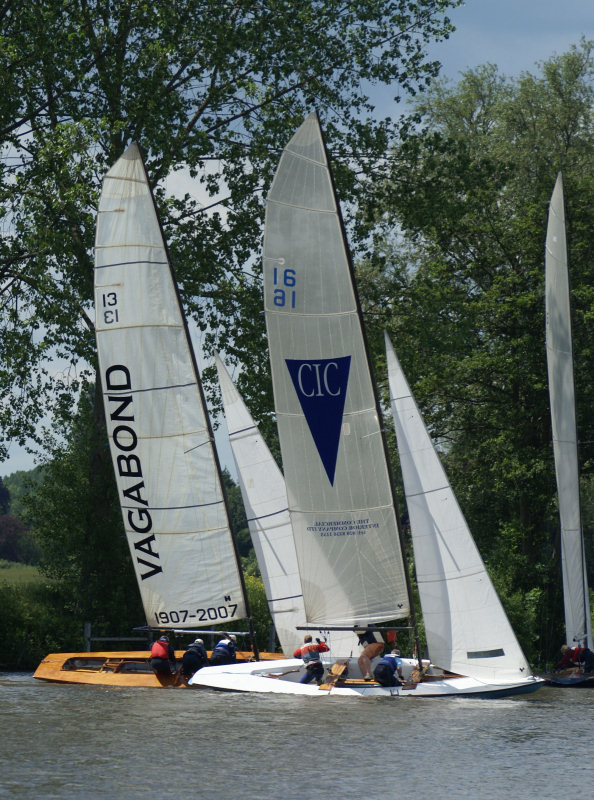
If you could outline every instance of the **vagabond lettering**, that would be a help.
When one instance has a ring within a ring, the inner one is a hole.
[[[115,425],[112,436],[114,449],[112,454],[118,477],[118,484],[123,495],[122,510],[128,527],[139,536],[134,543],[137,561],[140,566],[142,581],[162,572],[159,555],[153,548],[155,537],[152,531],[152,520],[145,495],[145,485],[142,479],[142,468],[140,459],[135,452],[138,442],[138,438],[134,426],[135,421],[131,378],[129,370],[123,365],[114,365],[105,370],[105,384],[109,406],[109,418]],[[134,507],[130,508],[130,502]]]

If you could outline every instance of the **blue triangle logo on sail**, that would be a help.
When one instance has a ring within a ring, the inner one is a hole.
[[[315,444],[330,482],[333,486],[349,375],[351,356],[332,359],[319,359],[309,360],[285,359],[296,392]]]

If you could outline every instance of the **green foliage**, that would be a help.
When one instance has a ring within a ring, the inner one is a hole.
[[[22,563],[0,559],[0,584],[15,586],[21,586],[31,584],[41,584],[45,583],[45,579],[37,567]]]
[[[21,562],[27,564],[34,564],[38,562],[40,557],[40,551],[33,537],[26,526],[19,520],[11,515],[0,515],[0,559],[5,559],[15,562]]]
[[[143,623],[144,617],[123,528],[114,478],[104,431],[96,428],[94,418],[96,403],[94,391],[90,390],[81,400],[77,413],[72,421],[68,445],[64,446],[45,467],[42,480],[35,492],[23,500],[42,550],[41,569],[57,586],[61,602],[79,628],[81,637],[84,621],[91,621],[95,635],[127,635],[134,626]]]
[[[268,650],[272,623],[268,605],[262,581],[260,577],[255,575],[245,575],[246,590],[254,624],[258,646],[262,650]]]
[[[453,28],[445,13],[460,0],[363,0],[350,4],[312,0],[270,0],[264,5],[191,0],[115,3],[104,0],[38,0],[1,10],[0,64],[6,77],[0,102],[0,134],[7,157],[0,172],[0,214],[8,231],[0,242],[0,389],[5,402],[0,410],[0,458],[6,440],[46,442],[37,422],[48,414],[61,426],[71,415],[77,395],[95,364],[92,311],[94,221],[101,178],[133,139],[141,142],[186,306],[205,335],[208,351],[218,342],[232,360],[243,362],[242,388],[261,415],[271,408],[264,341],[259,273],[251,268],[259,252],[264,195],[281,148],[304,115],[318,106],[338,163],[337,173],[346,200],[358,194],[358,174],[371,174],[394,130],[391,122],[377,120],[367,92],[373,83],[395,85],[395,91],[414,93],[426,85],[439,69],[424,53],[429,42],[447,37]],[[161,181],[180,169],[188,169],[202,200],[167,197]],[[50,361],[60,359],[60,373]]]
[[[23,503],[23,499],[28,493],[33,492],[35,488],[41,480],[43,470],[43,466],[39,465],[33,469],[27,471],[23,470],[17,471],[3,478],[3,482],[10,495],[9,510],[11,514],[19,519],[26,524],[28,523],[25,510]]]
[[[34,670],[47,653],[61,650],[76,651],[83,649],[83,634],[82,627],[65,606],[57,588],[44,585],[20,585],[4,584],[0,575],[0,603],[4,612],[0,618],[0,636],[3,643],[2,654],[0,658],[0,670]]]

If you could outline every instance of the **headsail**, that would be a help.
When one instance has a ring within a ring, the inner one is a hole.
[[[207,626],[228,626],[230,621],[246,617],[244,597],[220,481],[218,466],[194,356],[145,169],[138,147],[133,143],[105,176],[97,221],[95,276],[96,331],[108,433],[126,532],[148,624],[152,627],[197,628]]]
[[[264,244],[265,310],[278,426],[287,492],[308,623],[335,625],[367,624],[406,616],[409,610],[408,592],[377,401],[372,383],[356,295],[342,224],[317,115],[312,113],[296,132],[283,153],[268,197]]]
[[[580,505],[578,449],[573,362],[573,353],[569,282],[562,177],[559,173],[550,203],[546,242],[545,269],[546,345],[554,454],[561,528],[562,572],[567,642],[570,646],[577,643],[593,648],[589,596],[588,590]]]
[[[431,661],[449,671],[485,680],[516,679],[530,675],[530,670],[487,572],[417,406],[389,339],[385,336],[391,401],[414,549],[416,574]]]

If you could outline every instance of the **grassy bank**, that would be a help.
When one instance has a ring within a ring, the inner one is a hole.
[[[46,581],[39,571],[37,567],[19,563],[6,561],[0,559],[0,583],[9,586],[21,587],[29,585],[40,585]]]

